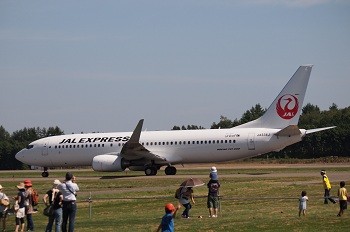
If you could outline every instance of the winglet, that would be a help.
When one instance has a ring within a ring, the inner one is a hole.
[[[132,134],[130,139],[129,142],[134,143],[134,142],[138,143],[140,138],[141,133],[144,120],[145,119],[141,119],[138,123],[133,132],[133,134]]]

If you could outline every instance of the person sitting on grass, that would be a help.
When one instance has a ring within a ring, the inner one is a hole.
[[[169,203],[165,205],[165,214],[162,218],[160,225],[158,227],[157,232],[158,232],[161,230],[163,232],[173,232],[174,230],[174,219],[179,208],[180,210],[181,206],[179,204],[176,209],[173,204]]]

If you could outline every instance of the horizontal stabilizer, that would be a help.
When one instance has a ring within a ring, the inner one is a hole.
[[[287,136],[300,135],[301,133],[297,125],[290,125],[279,131],[274,135],[279,136]]]
[[[309,134],[325,130],[331,129],[336,127],[337,126],[333,126],[331,127],[327,127],[314,129],[306,130],[306,134]]]

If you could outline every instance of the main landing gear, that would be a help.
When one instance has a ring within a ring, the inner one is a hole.
[[[152,176],[156,175],[158,170],[160,169],[156,167],[158,166],[147,166],[145,169],[145,174],[148,176]],[[175,175],[177,171],[175,167],[170,165],[165,168],[165,174],[168,175]]]
[[[168,175],[175,175],[177,171],[176,167],[172,166],[167,166],[165,169],[165,174]]]
[[[48,177],[49,176],[48,169],[47,167],[44,167],[44,171],[42,173],[42,177]]]

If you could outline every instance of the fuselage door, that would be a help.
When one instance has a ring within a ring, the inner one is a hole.
[[[254,140],[255,134],[253,133],[249,133],[248,136],[248,150],[255,150],[255,144]]]
[[[46,157],[47,155],[48,157],[48,151],[49,143],[47,142],[45,142],[42,148],[42,156]]]

